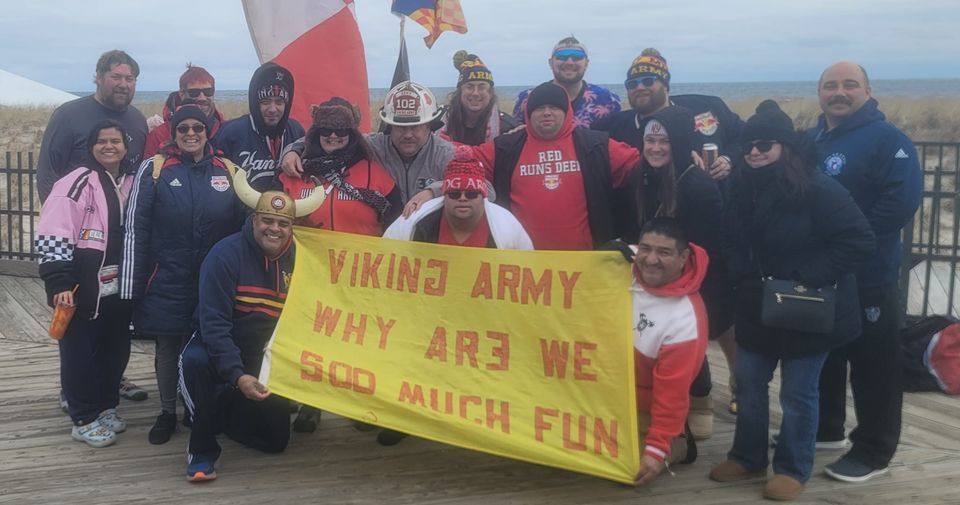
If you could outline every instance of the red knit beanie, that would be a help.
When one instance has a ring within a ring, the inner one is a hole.
[[[457,145],[453,159],[449,163],[445,171],[442,187],[442,192],[445,194],[451,191],[477,191],[487,197],[487,190],[484,169],[481,162],[476,158],[471,147],[464,145]]]

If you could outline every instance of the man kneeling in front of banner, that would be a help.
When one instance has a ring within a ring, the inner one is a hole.
[[[191,483],[216,479],[215,464],[222,451],[215,438],[219,432],[244,445],[270,453],[281,452],[286,448],[290,435],[289,404],[287,399],[273,395],[258,379],[265,347],[275,328],[286,297],[293,269],[295,248],[292,238],[292,226],[295,218],[311,214],[322,204],[326,193],[318,191],[303,199],[295,201],[281,191],[257,192],[250,187],[244,171],[238,170],[234,178],[235,191],[243,202],[254,209],[240,232],[224,238],[213,247],[201,266],[197,329],[180,356],[180,389],[193,420],[188,449],[187,478]]]
[[[708,333],[708,321],[699,290],[707,270],[708,256],[702,248],[688,241],[682,227],[673,218],[655,218],[647,223],[641,231],[634,258],[632,293],[637,406],[639,411],[638,426],[642,451],[641,465],[636,480],[638,485],[649,483],[658,476],[669,463],[691,464],[697,456],[695,443],[685,423],[689,408],[689,388],[705,357]]]

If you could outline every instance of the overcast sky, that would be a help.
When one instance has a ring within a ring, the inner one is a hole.
[[[863,64],[874,79],[960,78],[960,2],[953,0],[805,0],[801,2],[774,0],[550,0],[461,0],[470,31],[464,35],[448,32],[428,51],[421,40],[426,32],[412,21],[406,25],[412,77],[430,86],[451,86],[457,78],[450,57],[459,48],[478,54],[491,69],[498,85],[536,84],[551,77],[546,62],[554,42],[572,33],[588,46],[590,60],[587,80],[600,83],[621,83],[632,59],[645,47],[656,46],[668,60],[675,82],[720,82],[816,80],[824,66],[841,59],[853,59]],[[91,90],[96,58],[106,50],[121,47],[141,63],[140,90],[174,90],[187,60],[206,67],[216,78],[219,89],[246,89],[251,73],[258,65],[239,0],[85,1],[32,0],[4,3],[0,26],[0,68],[53,86],[74,91]],[[398,19],[389,13],[389,0],[356,0],[359,22],[366,49],[370,86],[388,87],[395,63],[399,40]]]

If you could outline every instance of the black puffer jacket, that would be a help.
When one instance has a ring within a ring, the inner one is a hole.
[[[857,337],[860,333],[859,303],[854,275],[856,265],[866,259],[874,251],[874,237],[865,218],[848,193],[839,183],[811,168],[812,183],[803,197],[790,196],[781,179],[782,166],[778,163],[756,170],[745,168],[733,182],[733,192],[727,217],[728,239],[727,255],[730,271],[736,281],[736,339],[739,344],[752,351],[775,357],[799,357],[828,351]],[[761,275],[794,280],[816,288],[838,283],[835,331],[828,334],[793,332],[766,327],[761,322]]]

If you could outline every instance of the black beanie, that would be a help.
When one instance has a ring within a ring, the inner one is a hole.
[[[172,133],[183,120],[190,118],[195,119],[206,126],[208,139],[210,136],[210,120],[197,105],[191,104],[187,104],[179,106],[173,115],[170,122]]]
[[[545,82],[532,90],[528,96],[526,111],[528,117],[539,107],[545,105],[552,105],[558,107],[566,113],[569,107],[570,101],[565,89],[551,82]]]
[[[683,107],[671,105],[641,120],[639,127],[640,131],[644,131],[649,122],[655,120],[662,124],[669,136],[672,161],[678,175],[693,163],[691,152],[700,146],[695,144],[695,125],[694,114],[689,110]]]
[[[797,148],[799,139],[792,120],[788,115],[783,112],[775,101],[768,99],[762,102],[757,106],[755,115],[749,118],[741,132],[741,143],[745,143],[760,140],[772,140]]]

